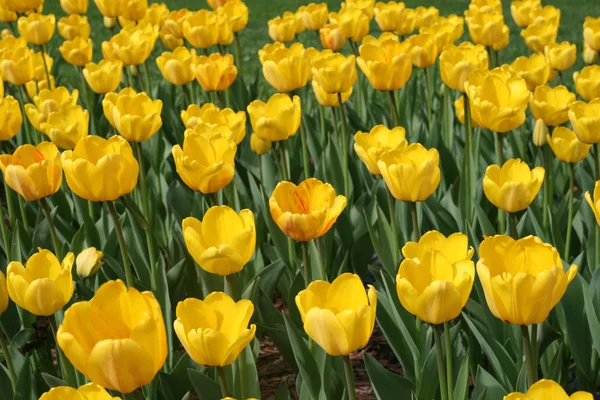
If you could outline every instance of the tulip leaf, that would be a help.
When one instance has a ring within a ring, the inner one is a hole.
[[[386,369],[372,356],[366,352],[362,352],[365,366],[375,394],[378,400],[409,399],[413,390],[413,386],[412,382]]]
[[[600,355],[600,323],[597,312],[594,308],[592,301],[591,294],[584,292],[583,295],[584,297],[585,311],[592,340],[593,345],[597,353]]]
[[[236,377],[236,381],[240,380],[241,394],[241,398],[245,399],[252,398],[260,398],[260,392],[259,379],[256,366],[255,357],[252,350],[252,346],[250,345],[244,348],[235,362],[239,373]],[[242,378],[245,382],[241,382]]]
[[[417,398],[420,400],[434,400],[439,384],[436,350],[432,345],[428,353],[423,349],[423,355],[427,354],[422,363],[422,379],[420,387],[417,388]],[[428,334],[432,331],[422,326],[422,331],[428,331]],[[431,341],[423,341],[427,343],[431,343]]]
[[[299,370],[302,377],[311,395],[314,399],[318,399],[321,386],[321,380],[319,374],[319,369],[315,359],[306,342],[291,320],[287,313],[283,313],[283,317],[288,335]]]
[[[220,385],[216,381],[212,379],[208,376],[202,373],[195,369],[188,368],[187,372],[190,380],[195,390],[196,394],[200,400],[213,400],[222,398]]]
[[[507,391],[496,379],[480,366],[478,368],[474,389],[471,398],[479,400],[497,400],[508,394]]]
[[[17,378],[16,389],[12,400],[30,400],[31,396],[32,388],[32,379],[29,356],[27,356],[19,373]]]
[[[69,384],[63,380],[47,373],[43,372],[42,371],[41,375],[44,381],[45,381],[49,388],[52,388],[62,386],[69,386]]]
[[[470,353],[470,349],[467,349],[466,354],[461,364],[455,384],[454,390],[453,394],[454,394],[453,398],[456,400],[467,400],[469,392],[469,375]]]
[[[97,228],[94,221],[92,221],[88,211],[88,205],[87,201],[73,194],[73,201],[77,215],[78,220],[81,221],[85,231],[85,235],[86,243],[88,247],[95,247],[98,249],[102,249],[102,245]]]
[[[0,398],[9,400],[13,399],[13,391],[12,384],[10,376],[8,369],[3,365],[5,364],[0,363]]]
[[[290,340],[286,331],[285,323],[281,314],[273,304],[270,297],[262,291],[259,291],[258,302],[256,309],[256,313],[260,318],[261,323],[257,324],[259,329],[267,334],[282,355],[285,361],[289,363],[295,371],[298,369]]]
[[[166,327],[167,339],[167,351],[168,349],[167,366],[169,371],[173,366],[173,331],[171,328],[173,325],[173,316],[166,270],[160,258],[156,266],[155,275],[155,279],[156,285],[155,294],[160,305]]]
[[[284,378],[281,381],[275,394],[275,400],[291,400],[291,396],[289,390],[287,380],[288,379]]]

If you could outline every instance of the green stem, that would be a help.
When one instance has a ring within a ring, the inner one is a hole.
[[[282,179],[287,181],[291,180],[290,176],[290,172],[288,168],[286,150],[285,141],[280,141],[279,144],[280,156],[280,160],[282,168],[283,175]]]
[[[56,350],[58,354],[58,358],[60,366],[59,367],[62,375],[62,379],[66,382],[71,386],[75,386],[75,379],[74,372],[70,363],[63,352],[58,343],[57,336],[57,326],[56,319],[54,313],[48,317],[49,322],[55,341],[56,346]]]
[[[571,245],[572,229],[574,210],[574,183],[574,164],[569,162],[570,177],[569,184],[570,182],[569,191],[568,219],[567,226],[566,239],[564,253],[564,257],[565,261],[569,262],[570,251]]]
[[[420,240],[421,236],[419,225],[417,210],[417,203],[415,202],[411,202],[412,224],[413,222],[413,234],[414,240],[418,242]]]
[[[262,162],[262,155],[260,155],[258,156],[259,162],[259,172],[260,184],[263,185],[264,185],[263,169]]]
[[[440,333],[440,327],[436,325],[432,326],[434,335],[436,351],[438,371],[440,394],[442,400],[448,400],[447,388],[446,377],[443,352]]]
[[[190,89],[188,85],[190,84],[185,84],[183,85],[182,86],[183,91],[186,101],[186,107],[188,107],[193,103],[192,101],[192,97]]]
[[[454,385],[452,349],[451,342],[451,336],[448,321],[443,323],[444,330],[444,334],[446,353],[446,365],[447,381],[448,399],[453,400],[454,396]]]
[[[344,175],[344,194],[348,200],[350,192],[349,185],[349,160],[348,151],[349,153],[348,144],[348,137],[346,128],[346,124],[344,108],[341,93],[338,93],[339,104],[341,117],[342,139],[343,161],[343,167],[342,167]]]
[[[0,228],[2,236],[6,257],[7,261],[12,261],[12,252],[8,229],[6,225],[5,220],[4,212],[2,204],[0,202]],[[9,193],[5,192],[5,194],[8,198]],[[0,335],[2,335],[1,331]]]
[[[309,242],[305,241],[301,242],[302,247],[303,259],[304,277],[305,287],[308,287],[312,280],[311,277],[311,270],[309,250],[308,245],[309,247]]]
[[[88,200],[88,213],[92,221],[95,221],[95,217],[94,208],[93,202],[90,200]]]
[[[22,196],[18,196],[19,207],[22,220],[24,227],[26,233],[29,233],[29,227],[28,218],[26,213],[25,202],[24,198]]]
[[[151,90],[149,76],[146,60],[141,64],[141,69],[145,70],[144,71],[143,75],[144,81],[146,88],[145,90],[148,96],[151,96]]]
[[[430,85],[430,75],[427,68],[423,68],[426,93],[427,111],[428,124],[428,128],[431,129],[432,125],[432,95]]]
[[[344,367],[346,380],[348,396],[348,400],[356,400],[356,394],[355,387],[353,370],[351,362],[349,355],[345,355],[347,356],[343,356],[344,363]]]
[[[549,216],[548,207],[550,202],[549,185],[548,179],[546,178],[543,183],[544,196],[543,199],[543,231],[547,238],[549,237],[548,232],[548,226]],[[548,146],[545,145],[541,150],[540,152],[542,160],[542,164],[547,174],[549,173],[548,162],[548,158],[546,155]]]
[[[533,364],[534,379],[537,383],[538,379],[538,345],[537,336],[538,326],[537,324],[533,324],[532,326],[531,324],[531,345]]]
[[[336,109],[335,107],[331,107],[333,121],[334,131],[336,143],[339,143],[339,138],[338,121]]]
[[[558,74],[560,85],[564,85],[563,76],[563,75],[562,71],[558,71]]]
[[[17,377],[11,355],[9,349],[9,344],[6,337],[5,337],[4,333],[0,328],[0,348],[4,356],[9,373],[10,378],[12,387],[14,392],[16,388]]]
[[[504,160],[503,138],[502,133],[496,133],[496,152],[497,162],[500,167],[502,167]],[[498,234],[505,234],[506,230],[506,220],[504,211],[498,208]]]
[[[300,126],[301,142],[303,161],[304,179],[307,179],[311,177],[310,175],[309,160],[310,162],[307,146],[307,136],[306,131],[303,120],[300,121]]]
[[[319,108],[320,131],[321,137],[321,145],[323,152],[326,147],[327,143],[327,138],[325,122],[325,110],[324,106],[320,105]]]
[[[46,61],[44,48],[43,45],[39,45],[39,47],[41,54],[45,72],[47,81],[47,87],[51,90],[53,89],[52,86],[51,82],[49,69]]]
[[[224,276],[227,283],[228,289],[230,295],[234,301],[237,301],[237,296],[235,290],[235,285],[233,277],[233,274],[232,274]]]
[[[227,383],[224,370],[223,367],[217,367],[217,371],[218,373],[222,396],[224,398],[229,397],[229,395],[227,387]]]
[[[464,95],[464,106],[465,114],[464,112],[465,124],[465,144],[464,161],[466,180],[465,184],[466,188],[466,206],[467,223],[471,224],[472,208],[472,198],[471,175],[471,161],[473,154],[472,144],[473,136],[473,131],[471,117],[470,102],[468,96]]]
[[[319,259],[320,279],[324,281],[328,281],[327,273],[326,269],[325,260],[323,260],[323,255],[322,251],[321,238],[318,238],[314,240],[316,240],[317,250],[319,257]]]
[[[215,96],[217,100],[218,104],[217,106],[221,109],[224,108],[224,104],[225,104],[223,100],[222,95],[220,91],[215,91]]]
[[[60,260],[62,259],[62,247],[56,231],[55,226],[52,219],[51,212],[50,208],[47,201],[45,197],[43,197],[38,201],[40,201],[41,207],[48,224],[49,229],[56,257]]]
[[[21,100],[21,107],[23,116],[22,127],[24,131],[27,143],[31,144],[35,144],[32,140],[31,134],[30,134],[28,122],[28,118],[25,111],[25,106],[27,97],[24,89],[24,85],[18,85],[19,88]]]
[[[516,240],[518,239],[517,219],[516,213],[509,213],[510,231],[512,237]]]
[[[238,76],[242,79],[243,79],[243,62],[241,52],[241,43],[238,31],[234,33],[236,52],[236,59],[238,72]]]
[[[526,361],[526,365],[527,373],[528,383],[527,387],[529,387],[536,382],[535,376],[533,355],[531,345],[528,328],[525,324],[521,326],[522,333],[523,349]]]
[[[15,214],[13,198],[12,193],[12,189],[8,185],[6,179],[3,179],[7,208],[8,215],[11,227],[14,227],[15,221]],[[7,141],[6,146],[6,154],[10,154],[10,150]],[[2,142],[0,142],[0,147],[1,145]],[[0,150],[1,152],[1,146]]]
[[[109,211],[110,215],[111,215],[120,247],[126,279],[126,283],[128,287],[133,287],[133,276],[130,262],[128,254],[127,248],[122,229],[116,209],[113,201],[106,201]]]
[[[389,101],[389,107],[390,119],[392,124],[391,128],[396,127],[399,125],[398,121],[397,106],[395,97],[394,92],[395,91],[391,90],[386,93],[388,93]]]
[[[393,260],[395,264],[399,258],[399,240],[397,224],[396,217],[395,206],[396,200],[388,189],[386,188],[390,218],[390,223],[392,231],[393,237],[393,249],[392,247],[393,255]]]
[[[595,170],[595,179],[600,181],[600,143],[595,143],[594,146]],[[595,246],[595,267],[597,268],[600,264],[600,225],[596,225]]]

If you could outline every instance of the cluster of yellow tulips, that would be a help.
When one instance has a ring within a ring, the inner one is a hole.
[[[211,9],[177,10],[146,0],[94,0],[106,30],[112,35],[101,44],[102,60],[94,62],[94,33],[87,16],[89,0],[60,0],[64,18],[44,12],[44,0],[0,0],[0,22],[8,24],[0,40],[0,155],[5,200],[0,206],[0,352],[0,398],[107,400],[120,398],[173,399],[195,395],[202,399],[252,399],[262,396],[257,366],[261,339],[267,335],[298,374],[295,389],[301,398],[357,398],[352,364],[363,359],[374,397],[428,400],[503,399],[592,399],[597,391],[600,325],[597,295],[600,259],[600,66],[595,64],[600,46],[600,18],[586,17],[583,27],[582,59],[589,65],[573,73],[574,92],[564,78],[579,58],[576,44],[558,41],[561,11],[538,0],[512,0],[510,12],[530,53],[502,65],[502,50],[513,45],[501,0],[472,0],[464,14],[443,16],[435,6],[410,8],[396,1],[347,0],[331,13],[327,3],[304,5],[267,21],[269,42],[256,54],[266,85],[258,91],[249,74],[244,75],[241,35],[252,11],[242,0],[207,0]],[[402,368],[402,377],[387,370],[366,350],[377,325]],[[33,347],[32,325],[51,334]],[[291,398],[285,377],[276,398]],[[274,293],[284,299],[283,314],[272,305]],[[52,49],[56,24],[63,44]]]

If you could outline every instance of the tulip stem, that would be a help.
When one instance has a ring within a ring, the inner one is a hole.
[[[58,259],[62,259],[62,247],[56,231],[55,226],[52,219],[51,212],[50,208],[47,201],[45,197],[43,197],[39,200],[43,212],[48,224],[48,226],[50,233],[55,253],[55,254]]]
[[[444,334],[446,353],[446,365],[447,381],[448,399],[453,400],[454,395],[453,368],[452,348],[451,343],[451,335],[448,321],[443,323],[444,330]]]
[[[235,285],[232,273],[228,275],[226,275],[225,278],[230,296],[235,301],[237,300],[237,296],[235,292]]]
[[[346,123],[343,103],[342,98],[342,94],[338,92],[338,96],[340,111],[341,122],[342,138],[343,162],[344,184],[344,195],[348,198],[350,193],[349,184],[349,177],[348,142],[348,137],[346,127]]]
[[[332,114],[333,120],[334,131],[335,137],[336,142],[339,143],[339,139],[338,122],[337,114],[336,109],[335,107],[331,107]]]
[[[418,218],[417,207],[417,203],[415,202],[411,202],[412,221],[413,225],[413,230],[414,240],[418,242],[421,237]]]
[[[569,163],[570,177],[569,184],[570,182],[569,191],[568,219],[566,238],[564,256],[565,261],[569,262],[570,251],[571,245],[572,229],[574,210],[574,187],[575,183],[574,179],[574,163]]]
[[[322,151],[324,151],[326,147],[327,143],[327,138],[325,122],[325,110],[324,106],[320,105],[319,108],[320,134],[321,132],[321,143]]]
[[[4,332],[0,328],[0,348],[2,351],[8,369],[13,391],[14,392],[16,388],[17,377],[11,355],[9,349],[9,344],[6,337],[5,338]]]
[[[511,236],[516,240],[518,239],[518,232],[517,225],[518,225],[516,213],[509,213],[510,231]]]
[[[24,85],[18,85],[19,88],[21,100],[21,107],[23,115],[22,125],[27,143],[35,145],[35,144],[32,140],[31,134],[30,134],[28,122],[28,118],[25,111],[25,105],[27,100],[27,96],[24,89]]]
[[[503,133],[496,133],[496,151],[497,163],[501,168],[504,162],[503,138]],[[498,233],[503,235],[506,231],[506,219],[504,211],[498,208]]]
[[[243,83],[243,62],[241,52],[241,44],[240,37],[238,32],[234,32],[235,43],[236,51],[236,58],[238,71],[238,75],[241,79]]]
[[[346,380],[348,396],[348,400],[356,400],[356,395],[353,369],[349,355],[345,355],[347,356],[343,356],[344,363],[344,367]]]
[[[217,371],[218,373],[222,396],[224,398],[229,397],[229,395],[227,387],[227,383],[225,373],[223,367],[217,367]]]
[[[0,202],[0,226],[4,247],[7,261],[12,261],[11,246],[8,230],[6,225],[5,220],[4,212],[2,204]],[[10,194],[5,191],[5,195],[8,197]],[[0,335],[2,335],[1,331]]]
[[[46,61],[44,47],[43,45],[39,45],[39,47],[41,54],[47,81],[47,87],[51,90],[53,89],[50,77],[50,72]]]
[[[116,209],[113,201],[106,201],[109,211],[112,218],[117,237],[119,242],[121,253],[123,260],[123,265],[125,273],[126,281],[128,287],[133,287],[133,276],[131,266],[125,241],[122,229]]]
[[[56,346],[56,350],[58,354],[58,358],[62,379],[67,382],[71,386],[75,386],[75,376],[71,374],[75,371],[73,371],[69,362],[58,343],[57,332],[58,331],[57,326],[56,319],[54,314],[47,317],[54,337]]]
[[[527,374],[528,382],[528,387],[534,384],[537,380],[536,376],[537,374],[535,369],[534,354],[532,351],[532,348],[529,333],[528,326],[522,324],[521,328],[522,332],[523,348],[526,361]]]
[[[284,141],[280,141],[279,144],[280,159],[282,175],[282,180],[286,180],[287,181],[291,180],[290,175],[289,177],[289,172],[287,163],[286,150]]]
[[[559,81],[560,85],[564,85],[563,80],[563,75],[562,71],[558,71],[557,73],[559,78]]]
[[[392,231],[393,237],[393,261],[396,266],[399,255],[399,241],[397,224],[395,208],[395,204],[396,200],[391,193],[391,192],[386,186],[386,190],[388,199],[388,203],[390,218],[390,223]]]
[[[595,179],[600,181],[600,143],[595,143],[594,146],[595,170]],[[595,262],[595,268],[598,268],[598,265],[600,265],[600,225],[596,225],[595,240],[595,255],[596,253]]]
[[[215,91],[215,96],[218,103],[217,107],[221,109],[224,107],[224,103],[221,92],[219,91]]]
[[[428,129],[431,130],[432,126],[432,95],[430,85],[430,75],[428,72],[428,70],[426,66],[424,69],[423,67],[426,93],[427,111],[428,125]]]
[[[448,389],[446,381],[446,375],[444,362],[444,358],[441,340],[440,330],[440,326],[434,324],[432,327],[435,341],[439,381],[440,394],[442,400],[448,400],[448,395],[447,391]]]
[[[7,208],[8,215],[11,227],[14,227],[15,221],[15,213],[12,193],[12,189],[8,185],[6,179],[3,179]],[[10,154],[9,146],[7,141],[6,146],[6,154]],[[2,143],[0,140],[0,153],[2,150]]]
[[[305,287],[307,288],[311,282],[312,281],[311,276],[311,271],[310,258],[308,246],[309,242],[305,241],[301,242],[302,247],[303,259],[304,275],[304,279]]]
[[[544,193],[543,202],[543,231],[547,238],[549,237],[548,230],[548,225],[549,215],[548,208],[550,201],[549,184],[548,179],[544,179],[543,186]],[[542,160],[542,164],[545,169],[547,174],[549,172],[548,163],[548,158],[546,155],[547,149],[545,144],[540,152]]]
[[[465,142],[464,161],[466,181],[465,183],[466,193],[466,203],[465,205],[466,209],[467,223],[471,223],[472,209],[472,198],[471,175],[471,159],[473,155],[472,143],[473,137],[473,130],[471,118],[470,102],[469,98],[465,94],[464,99],[464,108],[465,130]]]
[[[309,162],[309,156],[307,146],[307,136],[306,131],[303,120],[300,121],[300,126],[301,142],[303,161],[304,179],[307,179],[311,177],[310,173]]]
[[[395,95],[393,90],[391,90],[386,93],[388,93],[389,101],[389,108],[391,124],[391,128],[397,127],[399,125],[396,100]]]

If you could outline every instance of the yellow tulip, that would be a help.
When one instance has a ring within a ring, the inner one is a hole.
[[[342,195],[336,195],[334,188],[329,183],[324,183],[315,178],[310,178],[303,181],[297,186],[291,182],[283,181],[278,183],[269,200],[270,213],[274,221],[285,234],[296,241],[309,241],[322,236],[329,231],[347,204],[346,198]]]
[[[413,65],[420,68],[425,68],[435,63],[438,55],[438,48],[435,39],[432,35],[420,33],[421,34],[414,35],[408,38],[407,41],[410,47],[410,52]]]
[[[166,80],[175,85],[183,85],[193,81],[195,77],[193,67],[195,64],[197,56],[194,50],[189,51],[186,47],[182,46],[177,48],[172,52],[164,52],[155,60],[161,73]]]
[[[587,43],[588,42],[584,42],[583,59],[585,63],[589,65],[594,64],[595,64],[598,58],[598,51],[593,50]]]
[[[584,30],[584,41],[592,50],[596,51],[600,51],[600,17],[595,18],[588,16],[585,19],[583,26]]]
[[[241,271],[251,258],[254,252],[256,241],[256,233],[253,212],[247,209],[240,211],[239,215],[232,209],[226,206],[214,206],[207,211],[202,221],[192,217],[185,218],[182,223],[182,230],[188,251],[201,268],[210,273],[226,276]]]
[[[558,27],[551,24],[547,24],[542,22],[538,23],[535,23],[528,26],[528,27],[521,31],[521,36],[523,37],[528,48],[535,52],[539,52],[543,53],[546,46],[556,42],[558,31]]]
[[[243,30],[246,26],[248,22],[248,16],[249,12],[248,8],[243,1],[239,0],[230,0],[221,7],[217,9],[217,12],[222,13],[226,16],[229,25],[233,33]]]
[[[542,119],[537,119],[535,125],[532,137],[532,140],[535,146],[542,147],[547,144],[547,138],[549,130],[547,126]]]
[[[532,24],[545,24],[555,26],[557,29],[560,24],[561,10],[551,5],[546,5],[535,13],[535,15]]]
[[[123,13],[124,7],[126,4],[126,2],[121,0],[94,0],[96,5],[101,13],[104,17],[113,18],[120,17]]]
[[[22,114],[19,102],[11,96],[8,96],[0,98],[0,141],[5,141],[9,140],[18,134],[22,123]]]
[[[524,79],[529,90],[535,90],[535,88],[546,84],[550,75],[550,69],[545,57],[543,54],[534,54],[529,57],[521,56],[516,59],[509,67],[511,72],[520,78]]]
[[[199,11],[192,13],[186,17],[183,22],[183,36],[195,47],[204,49],[216,45],[219,41],[219,29],[218,16],[210,11],[204,10],[199,10]]]
[[[585,143],[590,144],[600,143],[600,98],[596,98],[588,103],[581,101],[577,101],[571,105],[568,115],[572,126],[579,140]]]
[[[21,13],[30,12],[36,10],[42,6],[45,0],[5,0],[6,7],[11,10],[17,13]]]
[[[336,24],[327,24],[322,27],[319,32],[320,36],[321,42],[324,48],[334,51],[337,51],[343,47],[346,41],[346,38],[340,26]]]
[[[113,397],[103,388],[95,383],[91,382],[76,389],[69,386],[62,386],[54,387],[40,397],[39,400],[119,400],[119,397]]]
[[[222,55],[219,53],[213,53],[208,56],[198,56],[194,70],[196,78],[204,90],[209,91],[223,91],[230,87],[235,80],[237,76],[238,71],[231,54]]]
[[[104,16],[103,19],[103,23],[105,27],[109,29],[113,29],[116,25],[117,21],[117,18],[108,17]]]
[[[567,286],[577,273],[577,266],[572,265],[568,271],[564,272],[560,256],[556,248],[548,244],[543,243],[539,237],[530,236],[517,240],[505,235],[487,236],[481,244],[479,248],[480,259],[477,264],[477,273],[482,285],[488,306],[493,315],[505,322],[517,325],[525,325],[538,324],[546,320],[552,308],[560,301],[566,290]]]
[[[525,120],[525,113],[531,95],[524,80],[520,78],[513,76],[508,72],[501,69],[495,69],[491,71],[475,70],[471,72],[465,86],[465,91],[469,98],[473,118],[479,126],[500,133],[507,132],[523,124]]]
[[[594,396],[590,393],[581,391],[576,392],[569,396],[559,384],[551,380],[542,379],[531,386],[526,394],[518,392],[511,393],[503,398],[503,400],[534,400],[538,399],[573,400],[593,400]]]
[[[254,133],[263,140],[267,140],[272,142],[286,140],[297,133],[301,122],[301,102],[300,97],[294,95],[293,100],[286,94],[275,94],[265,103],[259,100],[255,100],[248,105],[247,109],[251,122]]]
[[[502,12],[502,5],[501,0],[471,0],[469,5],[469,9],[472,12],[492,12],[496,11],[498,12]]]
[[[288,48],[284,47],[275,49],[272,51],[265,50],[262,54],[262,59],[263,73],[268,83],[280,92],[291,92],[305,86],[310,76],[310,58],[301,43],[295,43]]]
[[[289,11],[285,11],[281,17],[283,20],[292,19],[296,21],[295,26],[295,35],[297,35],[305,31],[306,30],[306,26],[304,24],[302,17],[302,13],[299,9],[295,12]]]
[[[164,21],[163,26],[160,33],[161,40],[165,46],[168,42],[172,44],[178,41],[182,42],[176,46],[166,46],[169,48],[172,50],[175,48],[183,45],[183,24],[187,17],[191,12],[185,8],[179,10],[171,11],[166,17]]]
[[[74,258],[73,253],[69,252],[60,264],[53,252],[38,248],[38,252],[33,254],[27,261],[25,266],[20,262],[10,262],[7,267],[6,279],[9,296],[17,305],[35,315],[44,316],[49,316],[62,309],[70,300],[74,290],[74,286],[71,271]]]
[[[395,33],[403,36],[411,34],[415,30],[416,26],[416,11],[413,9],[405,8],[401,18],[398,22],[398,26]]]
[[[128,20],[133,21],[138,21],[142,19],[146,14],[148,7],[148,0],[125,0],[123,5],[123,9],[122,16]]]
[[[329,14],[329,19],[331,23],[339,26],[345,38],[355,42],[359,42],[368,34],[370,21],[369,17],[358,8],[346,7],[341,9],[338,13],[333,12]]]
[[[156,26],[163,27],[165,21],[170,13],[169,9],[165,3],[152,3],[148,8],[142,21],[147,21]]]
[[[246,346],[254,339],[257,325],[248,325],[254,311],[254,306],[250,300],[241,300],[236,302],[227,294],[220,292],[213,292],[203,300],[188,298],[178,303],[176,311],[177,318],[174,323],[174,330],[186,351],[195,362],[201,365],[222,367],[233,363]]]
[[[18,21],[18,28],[19,34],[27,40],[27,42],[36,45],[41,45],[47,43],[52,37],[54,33],[56,20],[54,14],[44,15],[36,13],[32,13],[27,16],[20,17]]]
[[[16,85],[22,85],[34,78],[33,52],[26,47],[19,47],[12,50],[3,51],[0,60],[0,71],[4,80]]]
[[[234,33],[228,21],[228,16],[223,13],[217,13],[218,30],[219,32],[217,44],[221,45],[226,46],[232,43],[234,39]]]
[[[176,48],[184,46],[184,42],[183,38],[179,38],[172,35],[166,27],[163,27],[159,33],[159,37],[161,41],[164,46],[171,50],[175,50]]]
[[[90,62],[91,62],[93,54],[93,44],[90,38],[86,39],[81,37],[74,38],[76,39],[64,41],[59,50],[66,61],[71,64],[77,66],[83,66]]]
[[[79,302],[73,305],[65,312],[64,319],[57,333],[57,340],[60,347],[73,366],[90,380],[108,389],[128,393],[151,382],[163,365],[167,355],[167,344],[165,327],[159,303],[151,292],[140,292],[132,287],[128,289],[121,280],[105,282],[96,292],[92,300]]]
[[[25,111],[30,122],[37,130],[41,131],[41,124],[47,121],[49,115],[62,109],[71,108],[76,106],[79,92],[76,88],[70,94],[66,87],[58,87],[51,90],[46,89],[40,90],[39,94],[33,97],[33,104],[25,104]]]
[[[419,143],[415,143],[403,148],[399,148],[382,154],[379,159],[378,164],[379,169],[388,189],[396,199],[409,202],[423,201],[431,195],[439,185],[441,178],[439,163],[439,154],[437,150],[433,148],[428,150]]]
[[[430,6],[431,7],[418,6],[415,10],[415,17],[416,21],[415,26],[417,28],[428,25],[434,21],[439,15],[439,11],[436,7]]]
[[[251,136],[251,148],[253,152],[260,156],[268,152],[272,147],[272,142],[265,140],[260,139],[257,135],[253,133]]]
[[[233,181],[234,173],[234,159],[236,151],[236,144],[224,136],[219,134],[209,136],[200,134],[192,130],[186,130],[182,149],[179,145],[172,146],[172,154],[175,161],[177,173],[187,186],[193,190],[201,192],[205,194],[217,192]]]
[[[448,17],[439,17],[434,21],[428,25],[420,27],[419,33],[424,34],[429,34],[434,37],[437,47],[439,53],[446,46],[452,44],[462,37],[464,33],[464,19],[453,14]]]
[[[68,40],[72,40],[77,37],[81,37],[86,39],[90,36],[91,30],[87,17],[76,14],[73,14],[66,17],[61,18],[58,22],[58,27],[59,33],[64,39]]]
[[[61,158],[64,172],[69,188],[80,197],[92,201],[112,201],[123,195],[130,193],[136,185],[139,172],[139,166],[127,141],[120,136],[112,136],[108,140],[98,136],[89,135],[79,141],[73,150],[64,151]]]
[[[400,43],[397,40],[390,39],[381,41],[376,40],[360,46],[360,55],[357,60],[358,65],[365,75],[371,84],[376,90],[387,91],[400,89],[407,82],[411,75],[412,71],[411,45],[407,42]]]
[[[574,72],[573,77],[577,92],[584,99],[588,101],[592,100],[600,96],[600,66],[596,65],[592,65],[584,68],[579,73],[578,71]]]
[[[319,3],[321,4],[310,3],[309,5],[300,7],[298,11],[299,11],[305,27],[311,31],[317,31],[327,24],[328,16],[328,8],[327,3]]]
[[[532,24],[535,18],[536,14],[541,11],[541,0],[517,0],[511,2],[511,13],[516,25],[521,28],[525,28],[531,24]]]
[[[339,106],[340,102],[339,95],[336,93],[328,93],[321,87],[317,81],[314,80],[310,83],[312,84],[313,92],[319,104],[323,106],[330,107],[335,107]],[[341,97],[342,103],[346,102],[353,93],[353,88],[351,88],[346,92],[341,93]]]
[[[474,263],[471,259],[474,251],[469,247],[467,236],[460,233],[455,233],[446,238],[443,234],[436,231],[429,231],[417,242],[408,242],[403,249],[403,253],[406,258],[401,263],[396,279],[396,290],[401,303],[405,309],[427,323],[440,324],[452,320],[458,316],[468,300],[472,289],[475,275]]]
[[[117,89],[121,81],[122,75],[123,63],[119,60],[102,60],[98,63],[88,63],[83,70],[83,74],[86,81],[92,90],[97,93],[102,94],[112,92]]]
[[[238,146],[244,138],[246,133],[246,113],[243,111],[236,112],[229,108],[221,109],[217,108],[213,103],[205,103],[202,107],[192,104],[187,109],[181,111],[181,118],[187,129],[192,129],[199,124],[203,124],[212,127],[223,125],[227,125],[231,133],[232,139]]]
[[[4,53],[9,50],[14,50],[18,48],[27,48],[27,43],[25,39],[21,37],[16,37],[12,34],[7,36],[0,39],[0,58],[4,58]]]
[[[50,113],[46,121],[40,124],[40,131],[46,135],[54,144],[63,149],[73,149],[80,140],[88,135],[89,123],[89,115],[88,110],[84,110],[81,106],[77,105],[76,106],[64,107],[55,112]]]
[[[268,21],[268,32],[271,39],[276,42],[280,42],[284,43],[293,40],[296,34],[297,27],[298,23],[298,19],[294,15],[290,15],[286,17],[281,17],[279,16]]]
[[[595,183],[593,194],[593,200],[589,192],[585,192],[585,198],[592,210],[596,218],[597,223],[600,224],[600,180]]]
[[[466,96],[462,95],[454,102],[455,112],[456,116],[460,123],[463,125],[465,124],[465,110],[464,105],[465,97]],[[471,123],[473,127],[477,127],[479,126],[475,120],[473,118],[471,114]]]
[[[313,282],[305,289],[299,292],[295,299],[296,304],[301,315],[305,330],[309,337],[326,351],[330,356],[345,356],[366,346],[372,334],[375,322],[377,303],[377,295],[374,287],[368,284],[368,292],[357,274],[345,273],[340,275],[331,283],[319,280]]]
[[[507,25],[505,24],[503,15],[499,12],[480,12],[472,13],[468,10],[465,14],[470,37],[475,44],[479,44],[485,46],[491,46],[496,50],[500,50],[508,45],[510,31]]]
[[[88,0],[60,0],[60,5],[64,12],[70,15],[85,14],[88,8]]]
[[[153,29],[151,25],[146,25],[140,24],[130,28],[124,28],[109,40],[102,43],[102,51],[104,58],[108,59],[119,60],[123,62],[123,66],[136,65],[144,63],[151,53],[154,47],[157,38],[157,34]]]
[[[442,80],[451,88],[465,93],[465,82],[467,81],[469,73],[474,70],[488,70],[488,58],[486,48],[480,45],[474,45],[469,42],[464,42],[457,46],[453,45],[446,47],[440,56],[440,71]]]
[[[42,90],[46,89],[50,90],[50,86],[53,88],[56,88],[55,79],[51,74],[50,79],[50,85],[49,87],[47,79],[41,80],[32,80],[26,83],[25,84],[26,92],[29,97],[32,98],[39,94]]]
[[[126,95],[118,96],[114,102],[114,108],[108,105],[104,108],[106,113],[112,110],[112,120],[117,131],[126,139],[133,142],[140,142],[148,140],[159,130],[162,125],[161,113],[163,104],[161,100],[152,100],[146,93],[142,92],[132,96]],[[104,99],[103,103],[110,100]]]
[[[216,9],[218,9],[224,6],[228,3],[233,1],[235,0],[207,0],[207,2],[211,8]]]
[[[576,61],[577,53],[577,46],[565,41],[560,43],[551,43],[546,46],[544,52],[549,65],[552,70],[563,71],[570,69]]]
[[[98,250],[94,247],[89,247],[84,250],[78,254],[75,260],[76,264],[76,269],[77,275],[82,278],[86,278],[92,276],[99,270],[103,263],[102,260],[104,256],[103,252]]]
[[[531,112],[536,119],[542,119],[547,126],[555,126],[560,125],[568,121],[568,112],[571,106],[576,100],[576,96],[572,93],[564,86],[557,86],[553,88],[545,85],[536,88],[530,102]]]
[[[360,9],[370,20],[374,17],[375,0],[345,0],[341,5],[342,9],[347,8]]]
[[[547,140],[553,152],[558,159],[564,162],[571,163],[575,163],[584,159],[585,159],[589,152],[591,145],[581,142],[576,136],[575,132],[565,127],[560,126],[555,128],[552,133],[552,136],[547,135]]]
[[[493,164],[487,167],[483,181],[483,188],[485,195],[491,203],[498,208],[507,212],[512,213],[523,210],[533,202],[541,187],[544,179],[545,171],[543,167],[536,167],[530,170],[529,166],[524,162],[519,159],[509,159],[501,166]]]
[[[0,316],[7,310],[9,302],[9,298],[6,280],[5,275],[0,270]]]
[[[39,82],[47,79],[46,68],[51,72],[54,61],[52,57],[46,52],[34,52],[33,55],[34,79]]]
[[[399,126],[392,129],[387,128],[383,125],[377,125],[369,132],[357,132],[354,137],[355,139],[354,148],[358,156],[363,162],[371,174],[378,175],[382,175],[378,166],[378,162],[384,153],[393,150],[406,148],[408,143],[405,137],[406,133],[404,128]]]
[[[0,5],[0,22],[7,23],[16,21],[18,17],[17,13],[13,11],[8,8],[6,2],[1,2]],[[10,34],[12,34],[12,32],[8,31]]]
[[[381,31],[391,31],[389,32],[397,31],[403,18],[406,7],[403,2],[390,1],[386,3],[380,2],[376,3],[374,11],[375,19]]]
[[[42,142],[36,146],[30,144],[26,144],[18,147],[12,155],[0,155],[0,168],[4,174],[4,178],[9,187],[22,196],[28,201],[34,201],[52,195],[57,192],[60,188],[62,180],[61,157],[60,153],[55,145],[49,142]]]
[[[346,57],[339,53],[333,53],[313,62],[312,67],[313,79],[317,81],[326,93],[342,93],[346,92],[352,88],[358,77],[356,67],[356,59],[354,55]]]

